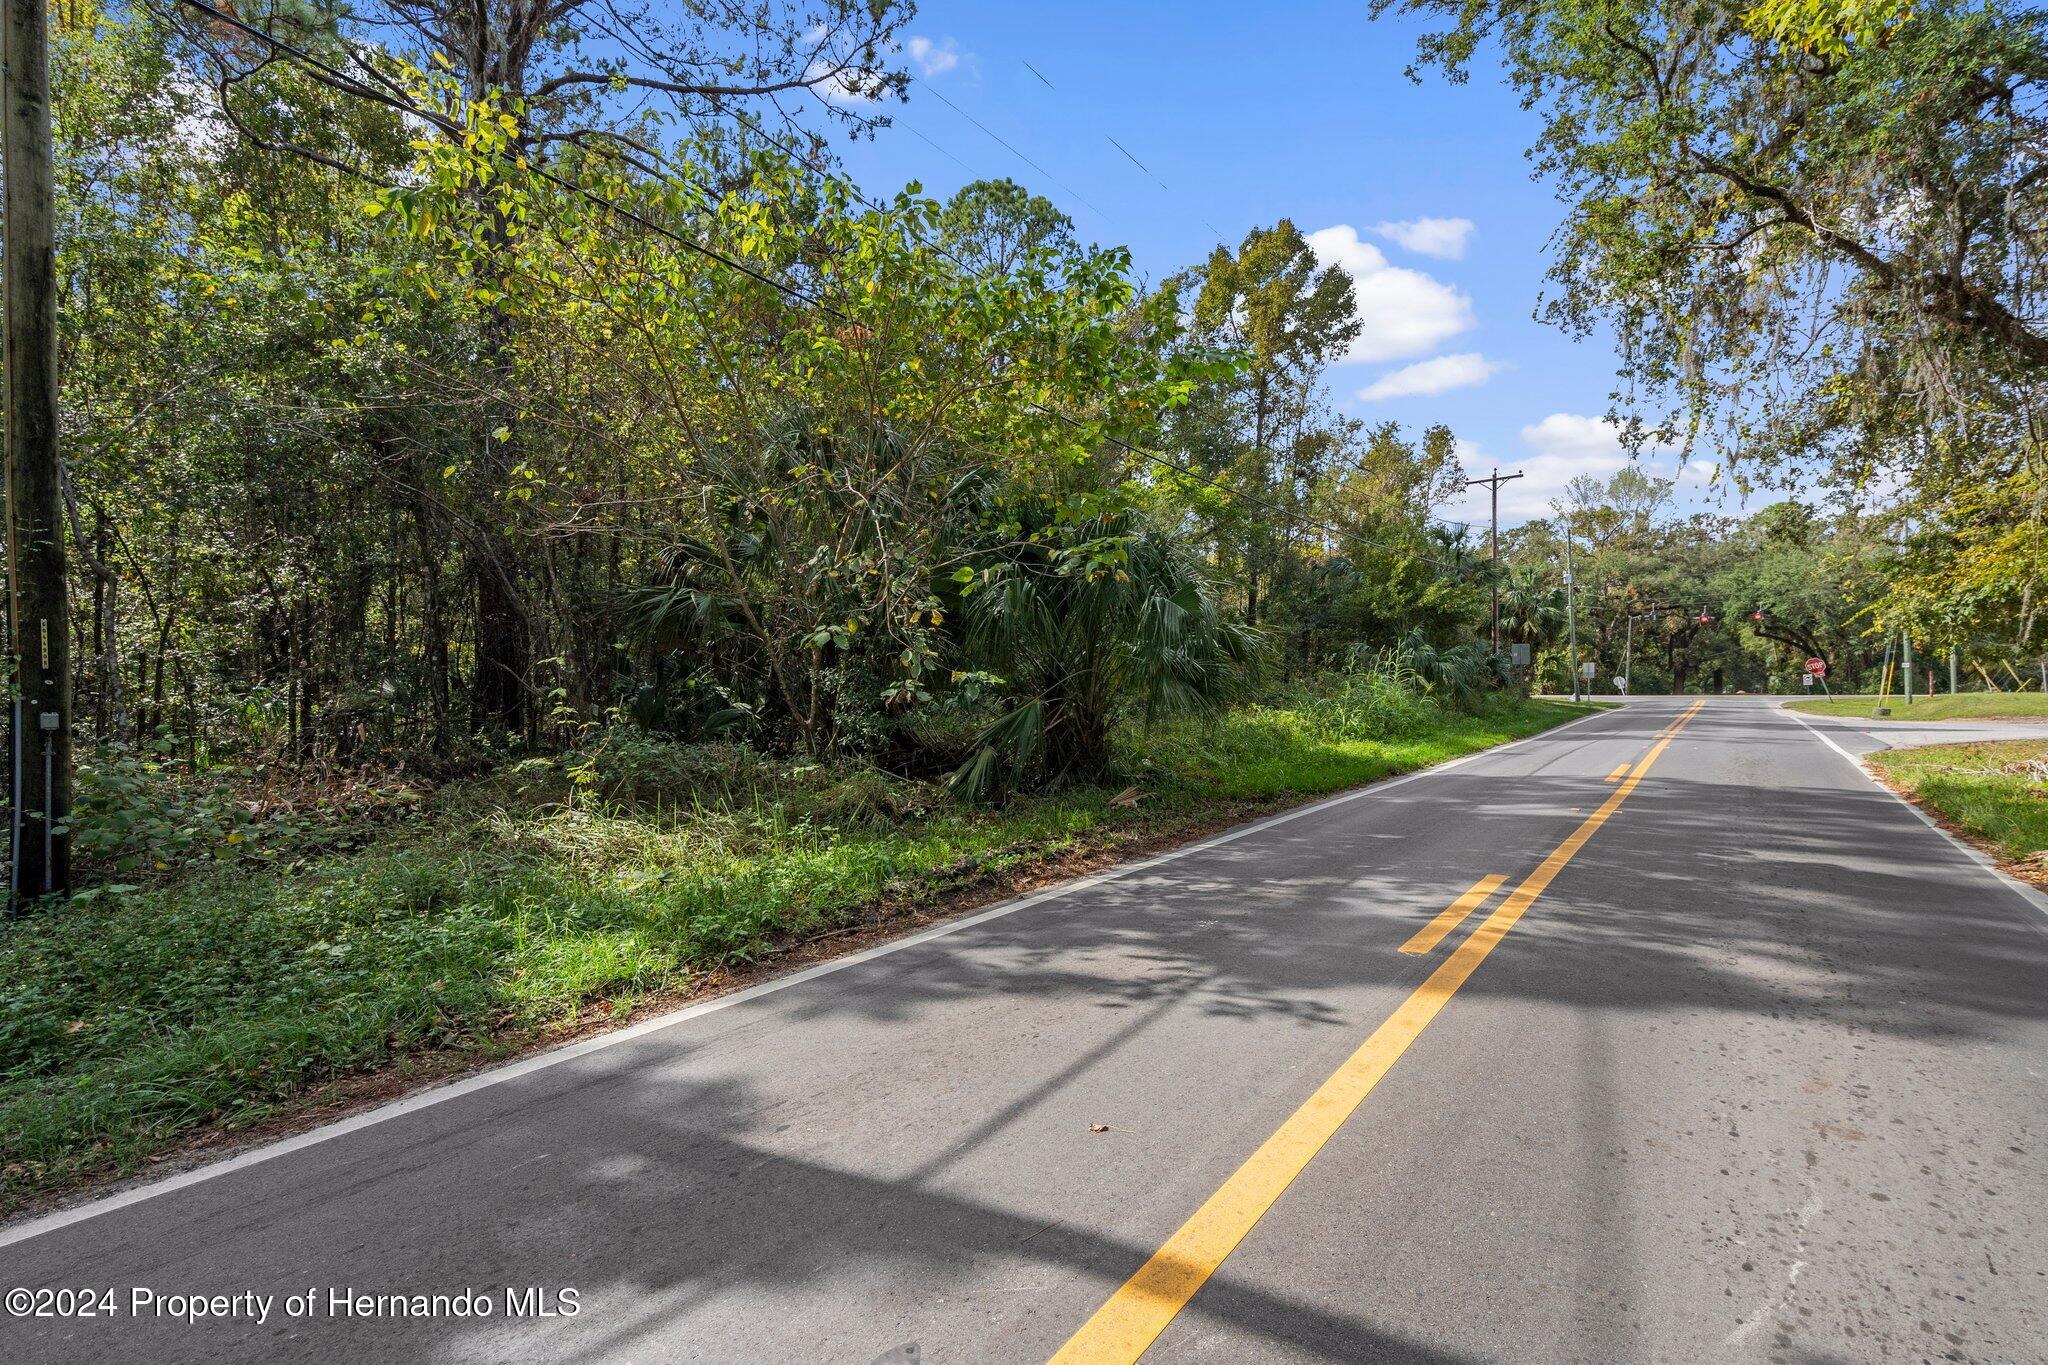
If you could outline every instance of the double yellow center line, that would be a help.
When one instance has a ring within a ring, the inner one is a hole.
[[[1427,954],[1507,881],[1506,875],[1489,874],[1478,881],[1442,912],[1399,947],[1400,952],[1413,955]]]
[[[1058,1365],[1106,1365],[1137,1360],[1308,1164],[1592,835],[1620,808],[1656,760],[1705,703],[1697,701],[1660,733],[1656,742],[1605,801],[1538,865],[1248,1160],[1170,1238],[1052,1357]],[[1482,880],[1402,947],[1405,952],[1428,952],[1507,880],[1495,875]]]

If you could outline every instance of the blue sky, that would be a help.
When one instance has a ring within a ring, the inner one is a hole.
[[[971,179],[1010,176],[1061,205],[1085,238],[1130,245],[1140,274],[1154,279],[1206,257],[1220,230],[1233,247],[1248,229],[1289,215],[1329,256],[1356,268],[1364,329],[1357,356],[1333,369],[1331,391],[1344,412],[1417,426],[1446,421],[1466,444],[1467,472],[1484,474],[1494,462],[1529,476],[1502,489],[1503,524],[1540,514],[1575,473],[1610,473],[1625,461],[1602,420],[1613,383],[1614,358],[1605,340],[1580,344],[1531,318],[1544,282],[1545,244],[1562,211],[1547,185],[1532,181],[1524,153],[1539,125],[1487,66],[1463,87],[1405,78],[1416,29],[1406,22],[1369,20],[1359,3],[1252,6],[1205,3],[981,4],[924,0],[901,59],[918,78],[873,142],[842,147],[848,169],[872,193],[916,180],[941,197]],[[1712,459],[1697,454],[1679,483],[1688,506],[1720,499],[1704,487]],[[1483,489],[1447,515],[1484,519]],[[940,95],[1016,148],[1009,151],[940,99]],[[1113,136],[1153,173],[1142,172],[1107,140]],[[1674,456],[1650,462],[1666,477],[1678,473]]]

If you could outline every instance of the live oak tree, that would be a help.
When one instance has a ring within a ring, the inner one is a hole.
[[[1870,590],[1877,583],[1885,550],[1880,528],[1846,517],[1830,521],[1805,503],[1787,501],[1765,506],[1728,532],[1728,550],[1711,582],[1711,599],[1725,624],[1783,652],[1777,662],[1789,674],[1809,657],[1821,658],[1839,682],[1866,649],[1873,623],[1870,617]]]
[[[1375,11],[1418,15],[1441,25],[1421,41],[1420,60],[1462,81],[1481,52],[1499,52],[1509,80],[1544,121],[1531,155],[1566,202],[1545,315],[1582,336],[1605,320],[1621,340],[1624,410],[1662,403],[1653,430],[1720,433],[1726,453],[1763,473],[1838,453],[1801,416],[1817,398],[1846,397],[1852,419],[1870,403],[1909,402],[1932,417],[1986,384],[2036,389],[2048,373],[2048,331],[2038,318],[2048,234],[2048,14],[2004,3],[1850,4],[1827,0],[1772,0],[1764,5],[1576,0],[1530,5],[1434,0],[1377,0]],[[1813,440],[1762,436],[1782,421]]]

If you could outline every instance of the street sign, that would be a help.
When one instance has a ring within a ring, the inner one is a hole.
[[[1802,686],[1810,691],[1815,681],[1815,675],[1810,673],[1802,673],[1801,679]]]
[[[1825,676],[1827,669],[1825,661],[1817,657],[1813,657],[1806,660],[1805,668],[1808,675],[1816,678]]]
[[[1596,661],[1586,661],[1580,664],[1580,675],[1588,684],[1594,680],[1596,672]]]
[[[1514,666],[1520,668],[1526,668],[1530,666],[1531,660],[1531,645],[1526,642],[1513,642],[1510,647],[1511,661]]]

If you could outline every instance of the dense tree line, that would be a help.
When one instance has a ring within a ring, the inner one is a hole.
[[[1630,467],[1607,480],[1574,480],[1553,516],[1529,523],[1507,536],[1503,599],[1504,638],[1532,645],[1540,676],[1552,689],[1570,686],[1565,592],[1552,567],[1563,561],[1565,533],[1572,535],[1579,658],[1596,666],[1595,693],[1610,693],[1625,674],[1634,693],[1798,690],[1805,660],[1821,658],[1835,691],[1877,690],[1889,633],[1877,616],[1902,562],[1882,516],[1826,515],[1798,499],[1770,503],[1744,517],[1678,510],[1671,483]],[[1973,658],[2002,658],[2004,640],[1915,629],[1917,644],[1928,656],[1955,648]]]
[[[739,80],[687,88],[676,51],[601,83],[583,31],[512,3],[488,33],[462,35],[454,8],[392,6],[380,44],[364,46],[360,16],[281,12],[264,21],[307,57],[297,61],[232,24],[172,9],[72,13],[58,34],[66,441],[77,571],[80,710],[100,742],[156,746],[190,764],[249,755],[304,769],[371,763],[471,765],[512,749],[557,746],[614,717],[684,738],[724,735],[822,756],[853,752],[990,786],[1099,772],[1113,714],[1217,703],[1265,677],[1341,664],[1351,646],[1416,630],[1468,639],[1482,569],[1428,526],[1458,476],[1448,433],[1369,429],[1324,407],[1320,373],[1356,325],[1343,273],[1321,270],[1285,221],[1154,289],[1140,289],[1122,250],[1083,246],[1053,206],[1008,181],[873,202],[832,171],[817,142],[764,124],[743,101],[784,79],[901,81],[879,68],[884,22],[848,9],[858,42],[757,15],[764,57]],[[665,113],[632,112],[620,88],[660,90]]]
[[[1480,543],[1437,514],[1463,481],[1451,431],[1368,424],[1332,411],[1323,380],[1358,328],[1351,285],[1285,218],[1147,288],[1121,249],[1084,245],[1053,205],[1007,180],[874,201],[834,171],[825,134],[883,107],[808,94],[893,95],[898,8],[850,3],[638,14],[538,0],[207,11],[166,3],[60,9],[56,51],[67,512],[74,553],[80,712],[89,741],[157,749],[188,765],[253,757],[284,773],[386,763],[444,771],[565,744],[607,722],[958,775],[975,792],[1099,773],[1114,717],[1217,704],[1259,686],[1396,656],[1425,677],[1483,636],[1490,577]],[[1999,8],[1918,10],[1891,38],[1808,50],[1738,18],[1616,7],[1601,24],[1463,5],[1426,52],[1457,70],[1491,36],[1549,122],[1541,156],[1576,202],[1559,262],[1559,322],[1618,321],[1630,383],[1675,405],[1631,431],[1711,440],[1753,486],[1796,472],[1858,513],[1810,496],[1741,520],[1672,514],[1666,487],[1630,472],[1511,536],[1500,582],[1507,639],[1537,648],[1540,684],[1563,683],[1562,532],[1579,546],[1581,644],[1611,674],[1628,617],[1658,604],[1699,604],[1637,627],[1636,688],[1782,685],[1808,652],[1859,678],[1890,628],[2009,649],[2037,642],[2042,453],[2033,422],[2031,105],[2039,22]],[[1988,71],[1969,108],[1912,100],[1913,137],[1858,113],[1907,89],[1954,86],[1958,43]],[[1916,189],[1935,155],[2009,189],[2008,207]],[[1853,147],[1879,187],[1848,194],[1805,144]],[[1828,200],[1885,242],[1856,247],[1786,205]],[[1962,274],[1930,286],[1935,219],[1954,225]],[[1755,139],[1744,120],[1793,100],[1812,111]],[[1464,679],[1507,680],[1499,662],[1461,655]],[[781,116],[785,93],[806,95],[814,127]],[[1703,131],[1670,132],[1682,102]]]

